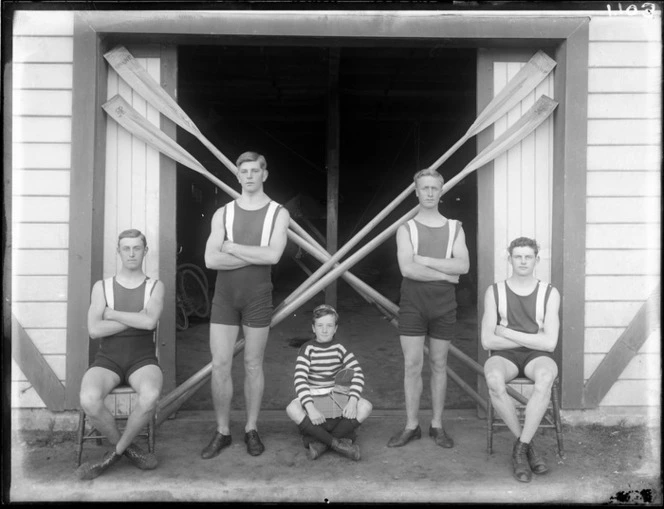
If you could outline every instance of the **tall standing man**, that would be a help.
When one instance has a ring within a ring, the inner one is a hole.
[[[558,373],[557,365],[552,356],[558,342],[560,294],[554,287],[535,278],[534,271],[539,259],[539,246],[534,239],[520,237],[510,243],[508,250],[512,274],[508,279],[489,286],[485,294],[484,311],[481,326],[481,340],[483,348],[492,352],[483,366],[490,397],[496,411],[516,437],[512,455],[513,473],[517,480],[528,483],[531,479],[531,472],[543,474],[549,471],[545,461],[534,449],[533,438],[549,404],[552,385]],[[506,384],[517,376],[526,377],[534,381],[533,392],[526,406],[524,423],[521,427],[513,400],[506,390]]]
[[[248,453],[254,456],[262,454],[264,446],[257,432],[257,424],[264,388],[263,357],[268,338],[273,308],[272,297],[271,266],[277,263],[281,257],[287,242],[287,229],[290,217],[287,210],[271,200],[264,192],[263,185],[268,176],[266,158],[255,152],[244,152],[237,160],[238,180],[242,188],[241,196],[216,211],[211,221],[211,232],[206,245],[205,258],[206,268],[218,270],[210,318],[210,345],[212,356],[211,389],[217,425],[216,431],[210,442],[202,451],[201,456],[205,459],[213,458],[231,444],[230,415],[233,386],[231,371],[235,345],[241,325],[245,336],[244,359],[244,390],[246,410],[245,441]]]
[[[161,281],[149,278],[143,273],[142,264],[148,250],[145,236],[138,230],[130,229],[119,234],[117,251],[122,261],[121,269],[114,277],[98,281],[93,286],[88,314],[88,327],[90,338],[102,340],[93,363],[83,376],[80,392],[80,404],[96,429],[102,432],[114,447],[99,463],[83,463],[77,471],[79,479],[90,480],[99,476],[124,455],[135,465],[142,469],[155,469],[158,460],[154,454],[144,452],[133,440],[148,422],[155,410],[162,389],[163,375],[156,356],[154,332],[163,309],[164,286]],[[104,404],[104,399],[120,383],[129,384],[138,394],[137,404],[128,419],[123,433],[119,432],[114,418]]]
[[[469,257],[461,222],[444,217],[437,208],[442,197],[444,178],[434,170],[425,169],[414,174],[415,192],[419,202],[419,209],[416,216],[398,229],[397,236],[398,262],[403,279],[401,289],[399,316],[400,341],[404,357],[404,386],[407,420],[405,428],[389,438],[388,447],[401,447],[413,439],[421,437],[418,415],[423,384],[422,373],[425,337],[429,335],[429,356],[431,371],[432,418],[428,433],[437,445],[447,448],[453,447],[454,443],[444,430],[442,422],[447,383],[446,367],[450,342],[455,337],[456,307],[455,286],[460,275],[469,271]]]

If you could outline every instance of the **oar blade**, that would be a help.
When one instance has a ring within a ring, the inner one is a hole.
[[[124,46],[118,45],[103,56],[120,77],[124,80],[150,104],[167,117],[195,136],[199,134],[198,128],[171,96],[157,83]]]
[[[468,134],[475,135],[490,126],[497,120],[506,114],[529,94],[546,78],[556,65],[555,61],[544,52],[540,50],[527,62],[507,84],[491,101],[469,129]]]
[[[538,100],[520,119],[511,126],[471,161],[461,173],[473,171],[478,168],[486,164],[522,140],[531,133],[543,122],[548,118],[555,109],[558,103],[547,96],[543,95]]]
[[[149,145],[176,161],[200,173],[207,172],[204,168],[195,158],[157,127],[151,123],[144,117],[139,114],[125,99],[118,95],[116,95],[101,106],[107,113],[107,114],[128,131]]]

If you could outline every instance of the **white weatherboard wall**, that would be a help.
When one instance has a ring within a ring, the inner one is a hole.
[[[12,208],[11,212],[12,272],[12,312],[61,381],[65,382],[70,189],[73,57],[73,12],[20,11],[16,13],[13,29],[12,146]],[[41,407],[45,405],[12,359],[12,407]]]
[[[507,279],[512,274],[507,259],[507,248],[512,239],[523,236],[535,238],[540,246],[540,262],[536,269],[535,276],[546,282],[550,282],[551,261],[553,142],[553,121],[551,116],[521,142],[494,160],[494,281]],[[553,93],[553,75],[554,70],[523,101],[495,123],[494,134],[495,139],[505,131],[528,111],[543,94],[555,100]],[[494,95],[498,94],[526,62],[495,62],[494,67]]]
[[[132,228],[140,230],[146,235],[149,251],[144,263],[144,271],[151,278],[159,278],[159,153],[132,135],[112,119],[107,117],[106,169],[104,243],[103,272],[105,277],[113,276],[121,267],[120,260],[117,254],[117,237],[121,231]],[[158,110],[151,106],[109,67],[108,82],[108,99],[119,93],[138,112],[159,128],[160,116]],[[136,58],[139,62],[158,83],[160,76],[160,58]]]
[[[660,211],[661,189],[661,17],[630,16],[595,17],[590,21],[588,121],[585,338],[584,379],[588,380],[660,280],[661,234]],[[661,367],[660,354],[661,334],[659,329],[654,331],[601,402],[601,406],[660,406]]]

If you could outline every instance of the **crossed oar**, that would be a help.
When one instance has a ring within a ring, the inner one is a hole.
[[[398,306],[348,271],[350,268],[394,233],[398,227],[417,213],[418,205],[377,236],[342,263],[337,263],[346,254],[414,190],[414,182],[332,256],[291,218],[287,237],[324,264],[275,309],[271,323],[272,328],[340,275],[369,302],[375,305],[397,326]],[[171,97],[143,68],[124,47],[118,46],[104,56],[119,75],[151,105],[197,138],[228,168],[236,175],[237,167],[210,142]],[[556,63],[540,50],[521,69],[479,115],[463,137],[428,168],[437,169],[466,141],[491,125],[524,99],[553,69]],[[102,106],[109,116],[138,138],[185,166],[201,174],[235,199],[240,194],[209,172],[188,152],[132,108],[122,97],[116,95]],[[546,119],[556,107],[558,103],[543,95],[527,113],[480,153],[458,174],[447,182],[443,189],[444,194],[466,176],[494,159],[522,140]],[[161,399],[158,406],[157,423],[160,424],[174,412],[206,382],[213,366],[209,363],[179,386]],[[449,376],[483,407],[487,408],[485,400],[448,367]],[[480,375],[484,372],[479,364],[452,345],[451,352]],[[234,356],[244,349],[244,339],[239,339],[235,345]],[[508,387],[511,396],[524,403],[526,398]]]

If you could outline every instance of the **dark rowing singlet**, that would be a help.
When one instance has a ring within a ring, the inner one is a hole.
[[[137,358],[142,354],[154,354],[155,348],[153,337],[153,331],[133,328],[129,328],[114,335],[101,338],[100,351],[110,355],[122,351],[132,351]],[[139,287],[131,289],[125,288],[117,282],[114,276],[112,280],[113,296],[113,302],[109,302],[108,294],[104,291],[107,305],[118,311],[131,312],[139,312],[143,310],[148,297],[146,291],[147,277]],[[154,285],[150,286],[153,291]],[[108,283],[107,279],[104,284]]]
[[[225,206],[224,213],[224,222],[226,234],[226,239],[239,244],[254,246],[268,246],[274,227],[278,213],[281,206],[275,202],[271,201],[262,208],[255,210],[246,210],[237,205],[237,201],[232,201]],[[271,284],[271,265],[250,265],[232,270],[217,270],[216,288],[221,288],[222,286],[235,288],[242,287],[253,289],[266,284]]]
[[[449,219],[443,226],[437,227],[433,227],[425,225],[411,218],[406,224],[409,232],[414,254],[438,259],[452,258],[452,251],[454,243],[461,228],[461,222],[456,220]],[[458,283],[458,276],[456,276],[452,282]]]
[[[552,289],[551,285],[538,280],[536,287],[529,295],[523,296],[517,294],[511,290],[504,280],[493,285],[494,298],[497,306],[497,324],[523,333],[536,334],[543,327],[547,303]],[[512,349],[516,351],[531,351],[531,349],[523,347]]]

